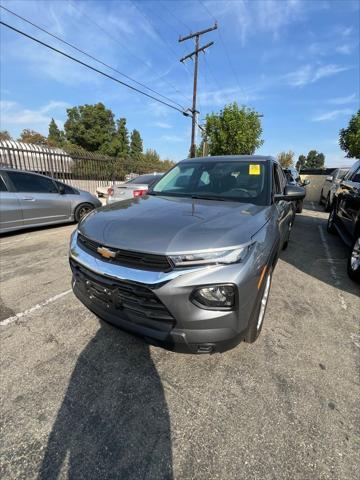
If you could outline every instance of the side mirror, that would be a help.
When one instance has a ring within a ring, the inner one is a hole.
[[[302,186],[305,186],[310,184],[311,183],[309,179],[305,179],[302,183]]]
[[[301,200],[305,198],[306,192],[304,188],[299,186],[291,185],[287,185],[284,190],[284,194],[275,194],[274,197],[274,201],[284,200],[287,201],[292,201]]]
[[[65,187],[62,185],[58,185],[58,190],[60,194],[64,194],[65,192]]]
[[[329,175],[331,176],[327,176],[326,179],[327,182],[332,182],[333,180],[333,176]]]

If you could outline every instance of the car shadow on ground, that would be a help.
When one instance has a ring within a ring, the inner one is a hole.
[[[360,291],[359,285],[350,279],[347,274],[347,264],[349,252],[349,248],[344,244],[338,235],[327,233],[327,214],[319,216],[318,212],[324,213],[320,207],[313,206],[311,209],[304,209],[302,214],[296,216],[288,247],[285,251],[281,252],[280,259],[292,265],[301,271],[325,283],[345,292],[358,296]]]
[[[69,480],[88,479],[124,479],[133,478],[172,479],[172,457],[169,415],[161,381],[149,353],[149,346],[140,340],[103,323],[96,335],[79,355],[61,406],[49,437],[38,479],[45,480],[63,478],[64,470]]]
[[[60,232],[62,227],[71,226],[76,227],[76,222],[66,222],[64,223],[55,224],[49,225],[41,225],[41,226],[25,228],[9,232],[0,233],[0,239],[18,237],[29,234],[38,232],[55,231],[59,230]]]

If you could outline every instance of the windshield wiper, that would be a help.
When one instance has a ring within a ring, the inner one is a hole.
[[[199,199],[212,200],[221,201],[225,201],[227,200],[223,198],[218,196],[214,196],[198,195],[191,195],[191,198],[194,199]]]

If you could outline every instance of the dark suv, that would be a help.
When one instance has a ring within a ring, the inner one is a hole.
[[[329,216],[327,229],[331,233],[338,233],[346,244],[350,246],[350,252],[348,262],[348,275],[355,281],[360,282],[360,159],[352,167],[340,183],[335,193],[333,203],[332,209]]]

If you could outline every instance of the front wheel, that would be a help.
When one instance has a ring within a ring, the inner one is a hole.
[[[360,283],[360,237],[358,236],[355,240],[350,251],[350,256],[349,254],[347,269],[349,277],[353,280]]]
[[[296,213],[302,213],[303,207],[303,202],[304,201],[300,200],[296,202]]]
[[[325,208],[324,206],[326,212],[329,212],[331,208],[330,194],[330,192],[327,196],[325,204]]]
[[[80,222],[88,213],[94,209],[94,207],[92,204],[88,203],[82,203],[76,207],[74,214],[74,219],[76,223]]]
[[[265,277],[262,284],[260,298],[257,305],[253,316],[250,321],[248,329],[245,336],[245,342],[250,343],[254,343],[260,334],[262,327],[268,301],[270,291],[272,276],[272,267],[269,268],[265,274]]]
[[[335,208],[334,206],[330,212],[327,225],[327,231],[332,234],[335,234],[336,232],[335,223],[336,217],[336,213]]]

